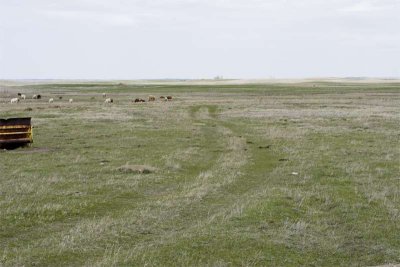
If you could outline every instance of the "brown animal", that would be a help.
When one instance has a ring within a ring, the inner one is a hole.
[[[144,102],[145,102],[145,100],[140,98],[136,98],[134,101],[135,103]]]
[[[172,96],[167,96],[167,100],[172,100]]]
[[[148,101],[150,102],[151,101],[155,101],[156,97],[155,99],[155,96],[151,95],[148,96]]]

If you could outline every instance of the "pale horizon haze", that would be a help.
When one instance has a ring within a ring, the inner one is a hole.
[[[400,77],[400,0],[265,0],[155,0],[151,1],[137,0],[128,1],[120,0],[60,0],[14,1],[0,0],[0,79],[199,79],[212,78],[218,75],[227,78],[249,79],[325,77]]]

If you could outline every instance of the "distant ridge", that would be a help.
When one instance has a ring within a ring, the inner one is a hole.
[[[142,79],[128,80],[84,79],[0,79],[0,86],[20,86],[27,85],[50,84],[84,84],[88,83],[111,84],[120,84],[120,83],[128,85],[143,84],[160,84],[183,85],[212,85],[259,84],[285,84],[308,83],[319,83],[323,82],[332,83],[400,83],[400,78],[390,77],[375,78],[369,77],[313,77],[315,78],[293,79],[223,79],[219,80],[211,79]]]

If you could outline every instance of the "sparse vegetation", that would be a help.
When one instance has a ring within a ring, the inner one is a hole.
[[[400,83],[373,84],[329,82],[293,84],[182,85],[164,84],[133,84],[125,83],[12,85],[0,89],[0,117],[32,116],[34,128],[34,142],[32,147],[0,152],[0,265],[9,266],[125,266],[371,266],[400,262]],[[29,96],[41,93],[43,100],[27,99],[11,106],[9,99],[17,91]],[[156,96],[156,102],[136,104],[131,101],[138,97],[146,99],[148,95]],[[106,92],[115,102],[106,106],[101,92]],[[173,101],[159,101],[159,95],[173,95]],[[49,97],[54,97],[54,104],[48,104]],[[58,100],[58,95],[65,95],[63,102]]]

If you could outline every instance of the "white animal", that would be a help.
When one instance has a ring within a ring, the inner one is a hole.
[[[106,103],[113,103],[113,99],[112,98],[108,98],[103,102]]]
[[[69,98],[69,103],[72,103],[73,101],[72,97],[70,100]]]
[[[102,94],[103,98],[106,98],[108,96],[106,95],[108,94],[104,93]]]
[[[32,99],[33,97],[33,99],[37,99],[37,95],[35,95],[37,94],[33,95]]]
[[[26,99],[26,95],[22,94],[21,97],[21,99],[25,100]]]
[[[51,97],[49,100],[49,103],[53,103],[54,101],[53,97],[52,99]]]
[[[19,102],[19,98],[12,98],[11,101],[12,105],[14,103],[18,103]]]

